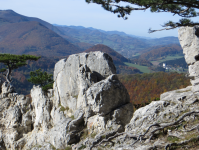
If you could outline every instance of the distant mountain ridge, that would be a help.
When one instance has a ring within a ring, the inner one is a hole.
[[[150,47],[160,45],[179,44],[179,41],[177,37],[167,37],[152,39],[146,39],[126,34],[127,33],[116,31],[104,31],[99,29],[95,29],[91,27],[87,28],[86,28],[82,26],[69,26],[63,25],[65,26],[60,25],[56,25],[56,26],[62,33],[71,37],[81,42],[95,45],[96,44],[101,44],[106,45],[118,52],[124,56],[129,58],[130,57],[135,53],[139,52],[139,53]],[[75,44],[77,43],[72,43]]]
[[[75,29],[86,29],[95,30],[99,30],[99,31],[110,35],[115,34],[117,34],[123,36],[129,36],[137,38],[148,39],[157,39],[155,38],[146,37],[142,36],[138,36],[130,34],[128,34],[124,32],[120,31],[115,31],[117,30],[113,31],[106,31],[99,29],[98,29],[91,27],[85,28],[87,27],[79,26],[74,26],[70,25],[72,26],[63,25],[53,24],[54,26],[67,27]]]
[[[19,14],[12,10],[0,10],[0,18],[6,19],[7,20],[11,23],[23,22],[34,21],[38,22],[45,26],[49,29],[54,31],[55,32],[60,32],[56,27],[49,23],[45,21],[35,17],[29,17]]]
[[[58,29],[52,25],[40,19],[36,18],[28,17],[18,14],[11,10],[1,10],[0,13],[0,53],[24,54],[32,54],[45,56],[50,57],[54,57],[56,56],[61,57],[70,55],[75,53],[79,53],[83,51],[80,48],[75,46],[59,35],[52,30],[57,30],[58,33]]]
[[[177,37],[167,37],[156,39],[145,39],[131,36],[123,32],[117,31],[105,31],[97,29],[91,27],[87,28],[80,26],[60,26],[58,25],[54,26],[49,23],[38,18],[31,17],[27,17],[19,14],[11,10],[0,10],[0,52],[4,52],[6,51],[12,53],[21,54],[25,53],[42,55],[47,56],[65,56],[76,53],[79,53],[97,44],[101,44],[105,45],[118,52],[127,58],[132,57],[133,54],[146,52],[150,48],[155,46],[175,44],[179,44],[179,41]]]

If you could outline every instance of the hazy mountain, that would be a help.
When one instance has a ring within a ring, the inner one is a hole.
[[[126,57],[130,57],[137,52],[142,53],[147,51],[152,47],[154,50],[154,46],[165,45],[175,44],[179,44],[178,37],[168,37],[153,39],[146,39],[138,37],[133,35],[129,35],[123,32],[117,31],[105,31],[97,29],[91,27],[87,28],[80,26],[60,26],[58,25],[54,26],[42,20],[37,18],[24,16],[17,13],[11,10],[0,10],[0,17],[0,52],[5,52],[5,51],[18,54],[25,53],[36,53],[41,55],[56,56],[68,55],[74,53],[78,53],[91,47],[94,45],[99,44],[107,45],[109,47],[118,52]],[[72,42],[73,44],[69,43]]]
[[[60,32],[56,27],[49,23],[38,18],[32,17],[28,17],[17,13],[12,10],[0,10],[0,18],[6,19],[7,20],[12,23],[23,22],[35,21],[40,23],[50,29],[56,32]]]
[[[82,50],[78,47],[75,46],[59,35],[50,29],[58,30],[58,29],[50,24],[40,19],[36,18],[28,17],[21,15],[18,14],[11,10],[2,10],[4,11],[0,11],[0,51],[1,53],[24,54],[36,54],[46,56],[65,56],[81,52]]]
[[[148,44],[144,41],[146,40],[141,40],[137,38],[135,38],[128,36],[123,36],[116,34],[107,34],[98,30],[93,30],[86,28],[79,27],[76,29],[68,27],[64,27],[58,26],[56,27],[66,35],[70,36],[79,41],[85,43],[93,44],[93,45],[97,44],[101,44],[106,45],[123,55],[126,56],[128,56],[128,52],[134,52],[137,50],[144,49],[148,47]]]
[[[98,30],[101,32],[111,35],[113,34],[117,34],[123,36],[128,36],[136,38],[147,39],[156,39],[154,38],[146,37],[142,36],[138,36],[130,34],[126,34],[125,32],[119,31],[105,31],[103,30],[90,27],[87,28],[82,26],[72,26],[62,25],[52,24],[55,26],[63,27],[67,27],[79,30],[82,29]]]
[[[168,37],[152,39],[141,38],[137,36],[127,34],[123,32],[115,31],[104,31],[99,29],[91,28],[93,27],[86,28],[82,26],[64,26],[56,25],[56,26],[62,33],[63,34],[73,38],[79,41],[84,43],[95,44],[103,44],[108,46],[126,57],[131,57],[134,53],[139,52],[139,53],[148,48],[153,46],[162,45],[179,44],[179,41],[177,37]],[[73,43],[76,44],[78,43]]]

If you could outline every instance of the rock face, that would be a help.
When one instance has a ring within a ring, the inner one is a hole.
[[[183,49],[183,53],[185,54],[185,59],[188,65],[192,65],[193,64],[197,61],[198,61],[199,58],[197,57],[199,54],[199,26],[196,26],[192,27],[181,27],[178,32],[178,37],[181,45]]]
[[[121,132],[125,130],[125,125],[129,123],[133,114],[133,108],[128,94],[126,89],[120,82],[115,74],[116,70],[112,60],[110,56],[101,52],[91,52],[72,55],[66,59],[61,60],[55,65],[54,78],[54,89],[50,90],[45,94],[40,86],[34,86],[31,91],[31,98],[26,97],[5,89],[5,82],[2,86],[2,96],[0,100],[0,149],[9,149],[13,150],[18,149],[35,149],[64,149],[73,144],[77,143],[81,140],[82,141],[86,138],[94,139],[96,137],[100,138],[103,135],[109,136],[117,132]],[[77,144],[75,147],[79,148]]]
[[[30,98],[26,97],[25,96],[11,93],[9,93],[6,98],[1,98],[0,103],[0,142],[0,149],[14,149],[18,148],[23,147],[25,143],[24,142],[20,140],[23,136],[25,134],[32,131],[33,127],[32,125],[33,125],[31,114],[31,104]]]
[[[1,97],[7,97],[9,93],[13,93],[14,92],[14,88],[13,85],[7,82],[4,82],[1,87]]]
[[[183,49],[183,53],[185,54],[185,59],[187,63],[189,66],[189,77],[191,77],[191,83],[193,86],[192,90],[194,93],[198,93],[199,91],[199,70],[198,72],[199,64],[199,26],[195,26],[193,27],[181,27],[178,32],[179,36],[180,43]]]
[[[85,92],[91,85],[104,79],[110,75],[116,73],[116,69],[114,65],[111,57],[107,54],[99,52],[92,52],[90,53],[83,53],[69,56],[68,59],[63,59],[56,63],[54,73],[54,82],[55,80],[54,89],[55,89],[54,94],[56,99],[58,103],[60,102],[62,106],[67,107],[68,107],[74,110],[78,108],[77,107],[78,101],[76,101],[77,97],[78,97],[84,94],[84,90]]]

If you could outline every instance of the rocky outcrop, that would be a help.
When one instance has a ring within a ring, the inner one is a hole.
[[[198,59],[197,57],[199,53],[199,37],[198,39],[199,33],[199,26],[196,26],[192,27],[181,27],[178,32],[178,35],[181,46],[182,46],[185,59],[188,65],[190,65],[194,64],[197,60]]]
[[[193,87],[192,90],[195,94],[199,92],[199,73],[198,69],[199,65],[199,26],[195,26],[193,27],[182,27],[180,28],[178,34],[179,32],[179,37],[180,43],[183,49],[183,51],[185,58],[186,61],[189,66],[189,76],[191,79],[191,83]]]
[[[129,96],[126,89],[120,82],[115,74],[116,70],[112,60],[110,56],[101,52],[93,52],[89,53],[83,53],[69,56],[68,59],[61,60],[55,65],[54,78],[54,89],[50,90],[45,94],[40,86],[34,86],[31,91],[31,98],[26,97],[5,89],[3,84],[2,88],[4,93],[0,100],[1,103],[0,108],[0,145],[2,149],[35,149],[64,149],[76,143],[73,147],[81,148],[81,143],[86,137],[94,141],[95,137],[99,138],[103,135],[109,136],[117,132],[123,132],[125,129],[125,125],[128,124],[133,114],[133,108],[130,102]],[[108,133],[111,131],[112,134]]]
[[[88,126],[88,133],[99,133],[103,132],[108,129],[109,130],[110,125],[108,125],[110,120],[113,125],[112,129],[116,131],[123,131],[125,126],[132,116],[133,112],[133,108],[130,103],[130,99],[126,89],[119,81],[115,74],[116,70],[112,60],[110,56],[104,53],[100,52],[92,52],[88,53],[84,53],[76,55],[72,55],[66,60],[64,59],[58,62],[55,66],[54,78],[55,82],[54,87],[55,91],[54,94],[56,100],[54,105],[59,106],[66,108],[65,113],[66,111],[67,116],[77,118],[79,112],[83,112],[84,124]],[[118,113],[119,112],[124,113],[128,116],[126,118],[122,118]]]
[[[1,149],[13,149],[20,148],[20,146],[24,146],[24,142],[19,140],[23,137],[24,133],[25,134],[32,131],[33,127],[33,125],[31,113],[31,99],[22,95],[19,95],[15,93],[9,93],[6,98],[1,98],[0,103],[0,145]]]
[[[116,69],[114,65],[111,57],[107,54],[99,52],[93,52],[89,53],[83,53],[69,56],[68,59],[63,59],[56,63],[54,73],[54,82],[55,80],[54,89],[54,93],[57,103],[61,103],[61,105],[65,107],[69,107],[72,111],[78,108],[78,101],[75,100],[78,99],[76,98],[81,99],[81,95],[85,93],[83,93],[89,87],[95,83],[100,81],[104,79],[110,75],[116,73]]]
[[[190,144],[190,139],[195,139],[197,142],[198,133],[193,129],[199,124],[198,120],[199,110],[198,112],[199,106],[199,101],[194,95],[192,91],[192,86],[189,87],[182,89],[164,93],[160,95],[160,100],[151,102],[150,104],[135,111],[130,123],[125,126],[125,132],[118,134],[114,134],[110,139],[108,144],[102,140],[98,143],[96,147],[107,145],[111,146],[111,142],[115,143],[114,144],[113,149],[121,149],[144,150],[150,150],[155,149],[159,150],[169,148],[173,148],[172,145],[181,147],[183,144],[186,145]],[[94,143],[90,145],[95,145]]]
[[[198,55],[199,53],[196,46],[198,42],[197,31],[198,26],[192,28],[186,27],[179,29],[179,38],[182,45],[186,60],[189,65],[189,75],[192,85],[185,88],[161,94],[159,101],[153,101],[148,105],[137,110],[133,113],[133,108],[126,89],[120,82],[115,74],[116,70],[111,58],[107,54],[100,52],[85,53],[72,55],[65,59],[60,60],[55,66],[54,77],[54,89],[47,91],[49,92],[44,94],[40,86],[34,86],[31,92],[31,98],[15,93],[7,87],[5,82],[2,87],[2,92],[0,100],[0,149],[6,149],[10,150],[19,149],[43,150],[64,149],[72,149],[76,150],[85,149],[92,149],[96,150],[105,149],[112,149],[121,150],[125,149],[142,150],[149,150],[156,149],[156,150],[188,147],[189,149],[198,147],[192,146],[199,141],[199,137],[197,131],[199,127],[199,88]]]

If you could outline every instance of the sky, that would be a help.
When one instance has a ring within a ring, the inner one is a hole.
[[[148,31],[149,28],[156,29],[162,29],[161,25],[170,20],[177,21],[181,18],[168,13],[152,13],[149,11],[136,11],[132,12],[130,16],[128,16],[128,21],[117,17],[117,15],[107,11],[103,9],[100,5],[94,4],[88,4],[83,0],[0,0],[0,9],[3,10],[11,9],[19,14],[24,15],[30,17],[36,17],[48,22],[52,24],[65,25],[69,26],[70,25],[78,26],[91,27],[98,29],[101,29],[107,31],[121,31],[130,34],[138,36],[142,36],[146,37],[157,38],[169,36],[173,36],[177,37],[178,35],[177,29],[157,32],[149,34]]]

